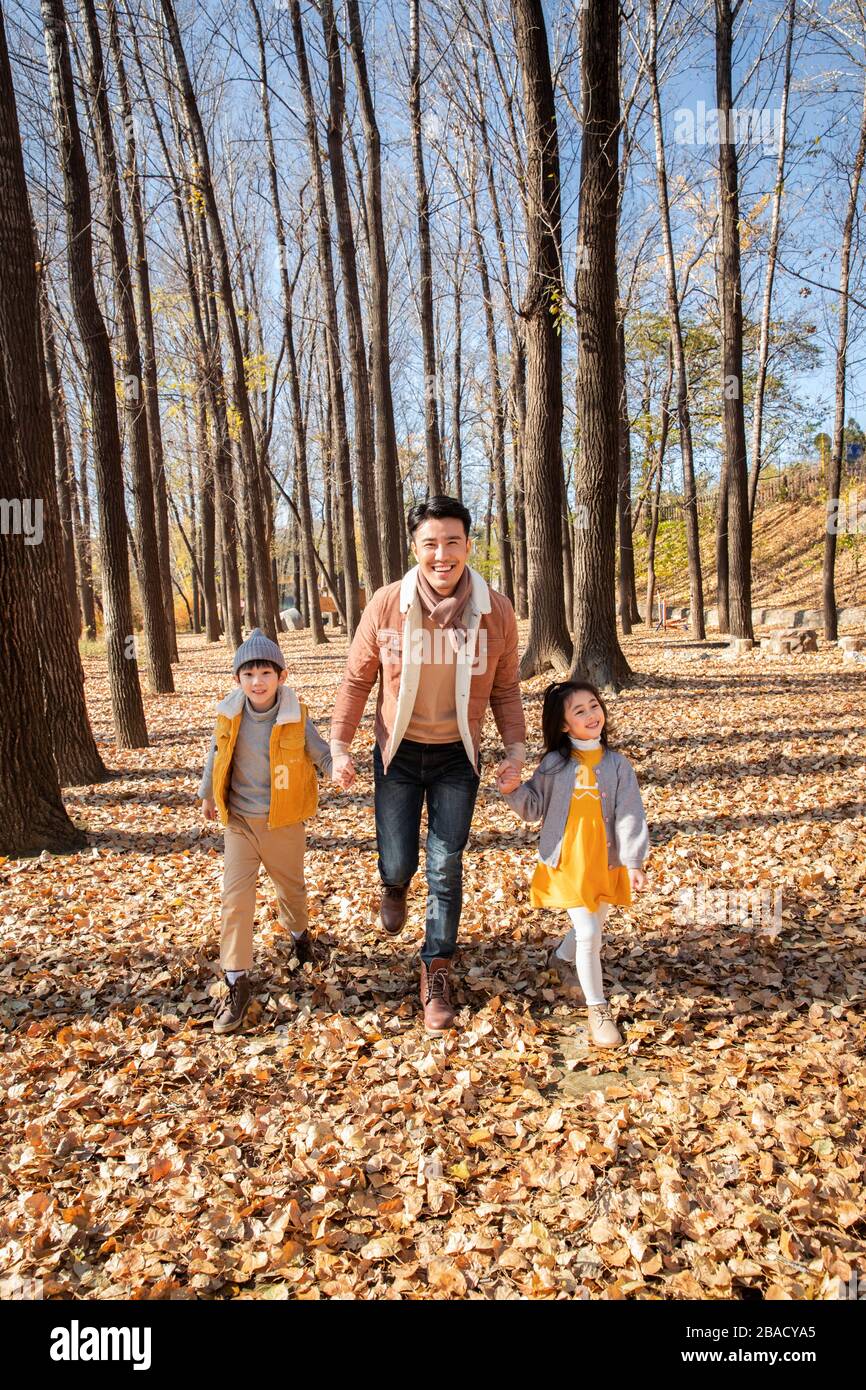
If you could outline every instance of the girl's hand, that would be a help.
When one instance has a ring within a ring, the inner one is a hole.
[[[646,886],[647,880],[647,876],[643,869],[633,868],[629,868],[628,873],[631,889],[635,892],[641,892]]]
[[[217,808],[214,798],[205,798],[202,802],[202,809],[205,820],[212,821],[217,820]]]
[[[497,772],[496,784],[499,791],[506,796],[517,789],[521,782],[520,773],[511,763],[503,762]]]

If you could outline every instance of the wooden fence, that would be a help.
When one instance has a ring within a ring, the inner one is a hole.
[[[824,464],[812,463],[807,465],[796,465],[781,472],[759,478],[756,500],[756,509],[775,501],[804,497],[824,496],[826,489]],[[866,479],[866,459],[861,459],[846,463],[843,474],[844,484]],[[662,503],[658,509],[661,522],[683,518],[684,504],[682,500]],[[716,515],[718,488],[698,498],[697,505],[698,515]]]

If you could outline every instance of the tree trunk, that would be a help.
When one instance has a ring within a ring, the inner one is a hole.
[[[89,185],[78,123],[63,0],[41,0],[52,95],[58,161],[63,180],[67,255],[71,297],[84,357],[92,424],[93,452],[100,512],[100,541],[105,637],[113,717],[118,744],[123,747],[147,747],[148,740],[134,648],[120,439],[118,427],[113,366],[106,329],[95,291],[93,271],[92,216]]]
[[[437,378],[435,342],[429,193],[424,165],[422,138],[421,113],[420,23],[419,0],[409,0],[410,33],[409,44],[410,93],[409,102],[412,154],[416,189],[420,271],[419,275],[420,311],[424,364],[425,445],[429,496],[441,494],[444,486],[443,468],[437,406]]]
[[[345,604],[350,641],[360,619],[357,561],[354,528],[354,512],[345,400],[340,350],[339,325],[328,212],[316,123],[316,114],[302,25],[299,0],[290,0],[290,15],[300,84],[305,110],[307,139],[316,192],[320,275],[325,298],[326,341],[330,383],[329,392],[333,405],[334,421],[335,467],[339,504],[339,518],[343,566],[346,588]]]
[[[232,392],[239,419],[241,465],[244,479],[244,492],[249,507],[256,597],[260,623],[267,636],[276,639],[270,588],[270,560],[260,482],[260,468],[255,444],[241,339],[234,299],[228,250],[213,185],[207,141],[187,63],[172,0],[161,0],[186,113],[193,135],[198,164],[197,177],[200,192],[203,197],[215,253],[218,289],[228,334],[232,377]]]
[[[327,128],[327,143],[341,266],[354,412],[354,450],[357,463],[357,480],[363,573],[368,597],[383,585],[383,571],[377,532],[377,517],[371,406],[353,224],[343,150],[343,130],[345,118],[345,91],[337,28],[332,0],[321,0],[321,14],[328,65],[330,99]]]
[[[735,637],[752,638],[751,597],[751,528],[749,515],[743,384],[743,335],[738,196],[738,162],[733,125],[732,64],[732,35],[734,15],[732,0],[715,0],[716,22],[716,104],[719,111],[719,154],[722,294],[724,298],[722,356],[724,451],[727,467],[729,586],[729,613],[731,633]]]
[[[141,354],[132,283],[125,232],[113,129],[103,60],[101,38],[96,17],[95,0],[80,0],[88,59],[88,82],[97,156],[109,233],[116,309],[120,323],[122,347],[120,370],[134,503],[140,572],[140,596],[151,683],[155,693],[173,693],[174,687],[158,553],[153,484]]]
[[[96,612],[92,572],[91,523],[88,473],[87,472],[89,431],[82,412],[82,421],[80,435],[79,489],[81,497],[81,509],[79,534],[78,565],[80,598],[86,638],[94,642],[97,637]],[[74,499],[74,505],[78,506],[78,491]]]
[[[618,643],[616,624],[615,536],[618,488],[620,409],[617,372],[616,245],[618,191],[619,89],[618,38],[619,16],[617,0],[589,0],[582,10],[581,82],[583,115],[578,242],[583,251],[576,277],[578,345],[577,387],[579,452],[576,467],[575,504],[582,523],[577,539],[575,558],[575,644],[572,676],[617,689],[630,682],[631,672]]]
[[[158,559],[169,653],[172,663],[179,660],[176,636],[165,466],[159,403],[152,301],[142,192],[138,169],[134,118],[119,32],[115,0],[107,0],[109,45],[118,80],[122,120],[126,136],[124,179],[128,192],[133,238],[133,258],[138,322],[140,326],[144,400],[153,484]]]
[[[367,154],[366,205],[370,244],[370,302],[373,399],[375,407],[376,463],[381,514],[379,520],[385,583],[394,582],[402,576],[406,561],[403,520],[403,507],[390,372],[388,268],[382,206],[381,153],[380,138],[368,76],[358,0],[347,0],[350,41],[356,76],[360,113],[364,131]]]
[[[15,504],[31,512],[5,530],[0,545],[0,575],[4,714],[0,736],[0,838],[17,853],[51,830],[66,847],[85,843],[63,812],[58,785],[100,782],[107,774],[91,731],[84,696],[84,680],[64,572],[64,549],[55,479],[55,458],[40,309],[48,301],[38,284],[31,215],[14,93],[3,24],[0,19],[0,181],[4,190],[0,214],[0,393],[0,490],[7,508]]]
[[[828,503],[836,505],[838,515],[840,508],[843,466],[849,304],[849,283],[852,236],[857,213],[857,205],[866,152],[866,79],[864,79],[859,136],[849,182],[849,194],[840,249],[840,265],[839,324],[836,354],[834,431],[827,478]],[[823,565],[823,615],[825,640],[835,642],[838,637],[838,619],[835,592],[835,560],[838,526],[832,525],[829,509],[825,529]]]
[[[652,97],[656,171],[660,218],[664,255],[668,312],[677,378],[677,404],[682,462],[690,595],[690,631],[699,640],[705,639],[705,626],[698,518],[688,380],[672,234],[660,94],[657,71],[657,0],[649,0],[650,50],[647,64]]]
[[[216,594],[216,521],[214,476],[210,448],[204,388],[200,385],[196,393],[196,429],[199,464],[200,493],[202,590],[204,605],[206,634],[208,642],[218,642],[221,636]]]
[[[48,295],[47,271],[43,268],[39,281],[41,341],[45,368],[54,447],[55,478],[62,544],[62,571],[69,609],[76,638],[80,635],[82,617],[76,573],[75,527],[72,500],[75,479],[73,454],[64,394],[58,366],[53,320]]]
[[[492,444],[492,474],[495,485],[500,569],[500,583],[502,591],[513,605],[514,599],[513,573],[505,471],[505,410],[500,376],[493,301],[483,240],[478,219],[475,167],[473,159],[470,176],[470,204],[471,226],[484,308],[490,389]]]
[[[633,525],[631,483],[631,437],[627,390],[624,311],[618,314],[617,340],[618,344],[619,432],[617,514],[619,542],[619,596],[620,618],[623,633],[629,635],[633,625],[641,621],[637,602],[633,539]]]
[[[562,417],[562,362],[558,320],[562,302],[560,184],[557,126],[545,20],[541,0],[514,0],[515,38],[524,94],[527,154],[527,281],[521,312],[526,325],[527,413],[524,440],[523,475],[527,527],[529,639],[519,668],[523,680],[550,667],[567,668],[572,652],[565,610],[561,563]]]

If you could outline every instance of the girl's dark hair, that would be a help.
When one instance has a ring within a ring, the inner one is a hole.
[[[605,721],[600,734],[601,747],[608,748],[608,711],[603,698],[596,686],[587,681],[567,680],[550,684],[544,692],[542,715],[542,733],[546,753],[558,751],[566,761],[571,758],[572,748],[569,735],[563,730],[566,700],[575,692],[588,692],[597,700],[604,714]]]

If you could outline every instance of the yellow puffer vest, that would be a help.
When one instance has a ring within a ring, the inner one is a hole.
[[[270,739],[270,762],[271,784],[268,829],[275,829],[305,821],[315,815],[318,802],[318,784],[315,766],[305,750],[306,707],[289,687],[283,685],[280,689],[280,705]],[[222,824],[228,821],[228,799],[232,761],[244,708],[243,693],[236,691],[218,706],[215,739],[217,745],[213,769],[213,794]]]

